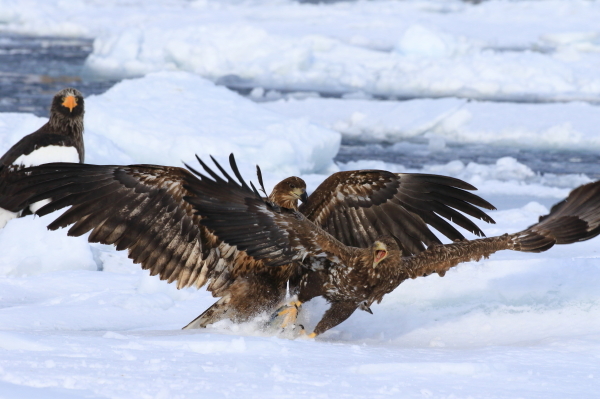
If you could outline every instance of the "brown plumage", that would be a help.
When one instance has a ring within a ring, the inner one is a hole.
[[[0,185],[5,178],[7,174],[24,167],[33,166],[50,162],[84,162],[84,154],[83,132],[84,100],[80,92],[72,88],[60,90],[54,97],[51,104],[49,121],[36,131],[24,137],[7,151],[0,159],[0,165],[4,167],[3,172],[0,176]],[[28,210],[17,205],[24,199],[7,196],[0,196],[0,228],[4,227],[5,223],[12,218],[32,213]],[[31,206],[34,212],[37,206]]]
[[[567,199],[553,207],[551,213],[541,218],[538,223],[518,233],[473,240],[461,240],[447,245],[433,244],[426,250],[414,255],[404,253],[394,237],[388,235],[380,236],[370,247],[360,248],[345,245],[299,212],[281,207],[260,197],[255,189],[251,190],[240,177],[240,185],[201,175],[201,183],[194,186],[194,198],[189,200],[203,217],[201,223],[207,226],[222,240],[273,266],[294,262],[301,262],[306,271],[299,282],[298,301],[291,302],[294,308],[317,296],[323,296],[331,305],[310,336],[314,337],[344,321],[358,308],[369,311],[372,303],[381,301],[384,295],[392,291],[405,280],[435,273],[443,276],[448,269],[462,262],[486,258],[495,252],[506,249],[528,252],[543,252],[557,244],[566,244],[590,239],[600,233],[600,181],[582,186],[571,192]],[[244,221],[232,226],[232,220]]]
[[[183,168],[149,165],[111,166],[57,163],[22,170],[11,177],[9,191],[23,200],[22,204],[53,198],[52,202],[36,212],[42,216],[67,206],[72,207],[48,226],[51,230],[71,225],[68,235],[79,236],[90,231],[89,241],[115,245],[118,250],[128,250],[131,259],[162,279],[177,283],[178,288],[204,285],[219,300],[186,328],[203,327],[224,318],[242,322],[262,312],[271,312],[285,299],[288,280],[294,293],[305,271],[297,259],[280,262],[274,267],[238,248],[220,240],[201,224],[202,214],[195,211],[192,205],[202,181]],[[365,231],[369,233],[360,238],[368,248],[382,232],[395,234],[394,241],[402,247],[417,252],[424,247],[419,237],[428,245],[439,241],[428,228],[424,220],[433,220],[439,228],[451,233],[450,239],[463,237],[441,218],[431,218],[427,213],[435,209],[458,220],[467,219],[457,209],[491,221],[489,217],[470,203],[493,207],[478,197],[464,191],[473,187],[459,180],[430,175],[393,174],[385,171],[338,172],[324,182],[308,199],[307,212],[327,229],[331,226],[342,241],[349,238],[347,231]],[[299,177],[290,177],[276,184],[267,201],[282,209],[298,210],[298,200],[306,200],[306,184]],[[228,226],[240,236],[246,235],[245,225],[251,218],[245,213],[228,221]],[[386,212],[400,212],[405,218],[393,217],[390,223]],[[230,157],[235,174],[241,179],[234,162]],[[235,181],[229,177],[225,185],[236,185]],[[214,179],[220,179],[216,173],[206,168]],[[471,230],[482,235],[476,226]]]
[[[360,170],[337,173],[326,179],[300,208],[300,212],[346,245],[364,247],[371,245],[378,236],[385,235],[394,236],[405,254],[416,254],[433,244],[442,243],[429,229],[427,223],[452,240],[464,239],[463,235],[450,224],[449,220],[478,236],[484,235],[480,228],[460,212],[494,224],[493,219],[477,207],[493,210],[495,208],[488,202],[465,190],[477,190],[473,186],[461,180],[444,176],[424,174],[394,173],[378,170]]]

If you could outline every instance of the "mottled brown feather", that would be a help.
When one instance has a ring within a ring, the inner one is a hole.
[[[406,174],[375,170],[357,171],[339,172],[328,177],[310,196],[307,203],[300,206],[299,210],[311,220],[347,245],[357,245],[365,247],[373,243],[377,236],[388,234],[394,236],[404,251],[411,254],[418,253],[433,243],[439,243],[438,239],[432,234],[427,225],[431,225],[452,240],[465,238],[439,215],[480,236],[484,233],[470,220],[459,212],[493,223],[491,218],[475,206],[495,210],[491,204],[477,196],[466,191],[476,188],[460,180],[442,176],[422,174]],[[350,216],[349,209],[364,209],[366,217],[359,220]],[[395,217],[396,213],[402,214],[402,217]],[[412,213],[409,218],[406,212]]]
[[[553,212],[537,224],[517,233],[469,241],[463,240],[444,245],[434,244],[415,255],[405,257],[394,236],[380,236],[370,248],[348,247],[298,212],[280,208],[240,185],[225,185],[201,175],[202,180],[196,187],[195,197],[190,201],[204,217],[201,222],[210,228],[222,240],[239,248],[270,265],[276,265],[283,261],[291,262],[301,260],[308,271],[304,273],[299,285],[298,300],[304,302],[316,296],[323,296],[331,303],[331,307],[316,326],[314,333],[319,334],[345,320],[358,308],[368,309],[373,302],[378,302],[405,280],[435,273],[443,276],[447,270],[463,262],[481,259],[501,250],[513,250],[529,252],[541,252],[547,250],[557,243],[568,243],[590,239],[598,234],[597,230],[600,225],[600,196],[596,195],[600,181],[574,190],[561,205],[553,207]],[[232,234],[227,224],[227,219],[237,217],[237,212],[244,212],[249,219],[244,229],[249,229],[250,235]],[[258,251],[251,233],[266,232],[262,239],[271,241],[273,245],[268,252]],[[339,229],[345,213],[331,211],[329,219],[333,220],[335,230]],[[386,215],[377,215],[376,223],[386,223]],[[385,202],[379,197],[379,205],[374,212],[384,212],[382,206]],[[237,209],[234,214],[222,212],[223,209]],[[403,243],[410,242],[405,236]],[[356,201],[365,201],[363,196]],[[380,257],[382,250],[385,257]],[[393,230],[393,226],[385,226]]]
[[[178,281],[178,288],[194,285],[200,287],[209,281],[214,294],[222,293],[232,281],[240,275],[259,272],[265,265],[228,245],[222,243],[199,223],[201,217],[195,214],[191,205],[182,198],[191,195],[185,186],[197,180],[185,169],[152,165],[108,166],[80,165],[76,168],[67,164],[49,164],[15,175],[13,181],[22,198],[38,201],[52,196],[53,201],[38,211],[41,216],[71,204],[67,211],[50,224],[51,229],[72,225],[68,235],[79,236],[91,231],[89,241],[116,245],[118,250],[128,249],[130,258],[152,274],[169,281]]]

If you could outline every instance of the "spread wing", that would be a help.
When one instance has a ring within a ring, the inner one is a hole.
[[[479,208],[495,209],[491,204],[466,190],[477,190],[472,185],[458,179],[438,175],[395,173],[378,170],[362,170],[358,171],[339,172],[326,179],[310,196],[306,204],[301,205],[300,212],[346,245],[358,247],[368,247],[379,235],[391,235],[395,237],[404,253],[415,254],[424,250],[426,246],[441,243],[428,227],[428,224],[453,241],[465,237],[447,221],[451,221],[478,236],[484,236],[483,232],[463,213],[490,223],[495,221]]]
[[[561,244],[570,243],[576,241],[583,241],[594,237],[600,234],[600,219],[597,214],[600,214],[600,181],[596,181],[578,187],[572,191],[566,199],[553,205],[549,214],[540,217],[539,222],[529,228],[538,231],[552,231],[557,244]],[[567,220],[571,221],[569,228],[565,228]],[[556,228],[557,223],[564,227],[560,230]],[[585,230],[585,234],[580,233]]]
[[[233,163],[231,165],[239,183],[226,173],[224,169],[217,165],[227,180],[220,177],[199,159],[203,168],[213,179],[189,167],[201,180],[188,188],[193,195],[186,199],[203,216],[201,223],[209,228],[220,239],[246,252],[256,259],[260,259],[270,266],[280,266],[304,259],[307,255],[318,258],[326,258],[336,263],[348,258],[351,250],[296,211],[280,207],[266,199],[262,198],[254,186],[248,186]]]
[[[184,198],[194,195],[188,189],[200,180],[183,168],[149,165],[111,166],[62,163],[55,163],[24,169],[10,174],[10,191],[27,204],[51,198],[50,203],[38,210],[37,214],[42,216],[61,208],[72,206],[48,226],[51,230],[71,225],[68,235],[79,236],[91,231],[88,241],[115,245],[118,250],[128,250],[130,258],[155,275],[170,282],[177,281],[179,288],[192,285],[201,286],[210,280],[208,289],[217,296],[237,275],[252,272],[265,265],[221,242],[198,223],[201,218]]]
[[[434,245],[421,253],[411,257],[403,258],[403,266],[407,277],[413,278],[434,273],[442,275],[450,268],[464,262],[486,258],[495,252],[506,249],[527,252],[543,252],[551,248],[556,244],[568,244],[588,240],[600,234],[600,180],[579,187],[572,191],[566,199],[554,205],[548,215],[541,216],[539,222],[518,233],[473,240],[465,240],[445,245]]]

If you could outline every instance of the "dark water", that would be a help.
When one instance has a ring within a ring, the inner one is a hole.
[[[34,37],[0,34],[0,112],[27,112],[42,116],[48,116],[48,110],[51,99],[56,92],[68,86],[77,88],[86,96],[103,93],[114,85],[117,81],[86,78],[82,72],[85,60],[92,50],[92,39],[87,39],[48,37]],[[527,165],[536,172],[561,174],[572,173],[584,173],[593,178],[600,178],[600,155],[592,152],[533,149],[449,143],[443,148],[431,152],[425,140],[416,139],[415,141],[396,144],[367,144],[355,142],[344,142],[335,160],[343,162],[365,159],[371,159],[400,164],[410,168],[419,168],[425,164],[443,164],[453,160],[460,160],[466,163],[471,161],[483,164],[494,164],[498,158],[510,156]],[[235,89],[242,95],[248,95],[251,88],[241,89],[235,85],[229,85],[224,79],[223,84]]]
[[[438,150],[430,151],[427,143],[419,140],[395,144],[367,144],[352,142],[343,142],[335,161],[346,162],[364,159],[369,160],[380,160],[385,162],[401,164],[408,168],[420,168],[425,164],[444,164],[453,160],[459,160],[464,163],[475,162],[481,164],[493,164],[500,158],[509,156],[530,167],[533,171],[542,173],[569,174],[583,173],[594,179],[600,179],[600,155],[596,152],[532,148],[519,148],[487,145],[483,144],[446,143],[445,148]]]
[[[54,94],[65,87],[73,87],[79,90],[86,96],[103,93],[115,84],[115,81],[93,81],[82,78],[82,73],[84,61],[92,50],[92,39],[80,39],[49,37],[34,37],[0,34],[0,112],[26,112],[33,113],[39,116],[48,116],[49,105]]]

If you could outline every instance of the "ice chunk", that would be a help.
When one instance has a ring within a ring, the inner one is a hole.
[[[259,164],[263,170],[283,176],[317,171],[330,167],[340,144],[340,134],[312,124],[305,119],[291,119],[267,110],[237,94],[193,74],[178,72],[149,74],[143,78],[123,81],[102,95],[92,96],[86,100],[86,130],[107,138],[136,163],[146,163],[181,166],[181,161],[196,163],[194,154],[207,159],[210,154],[223,161],[232,152],[238,161],[250,165]]]

